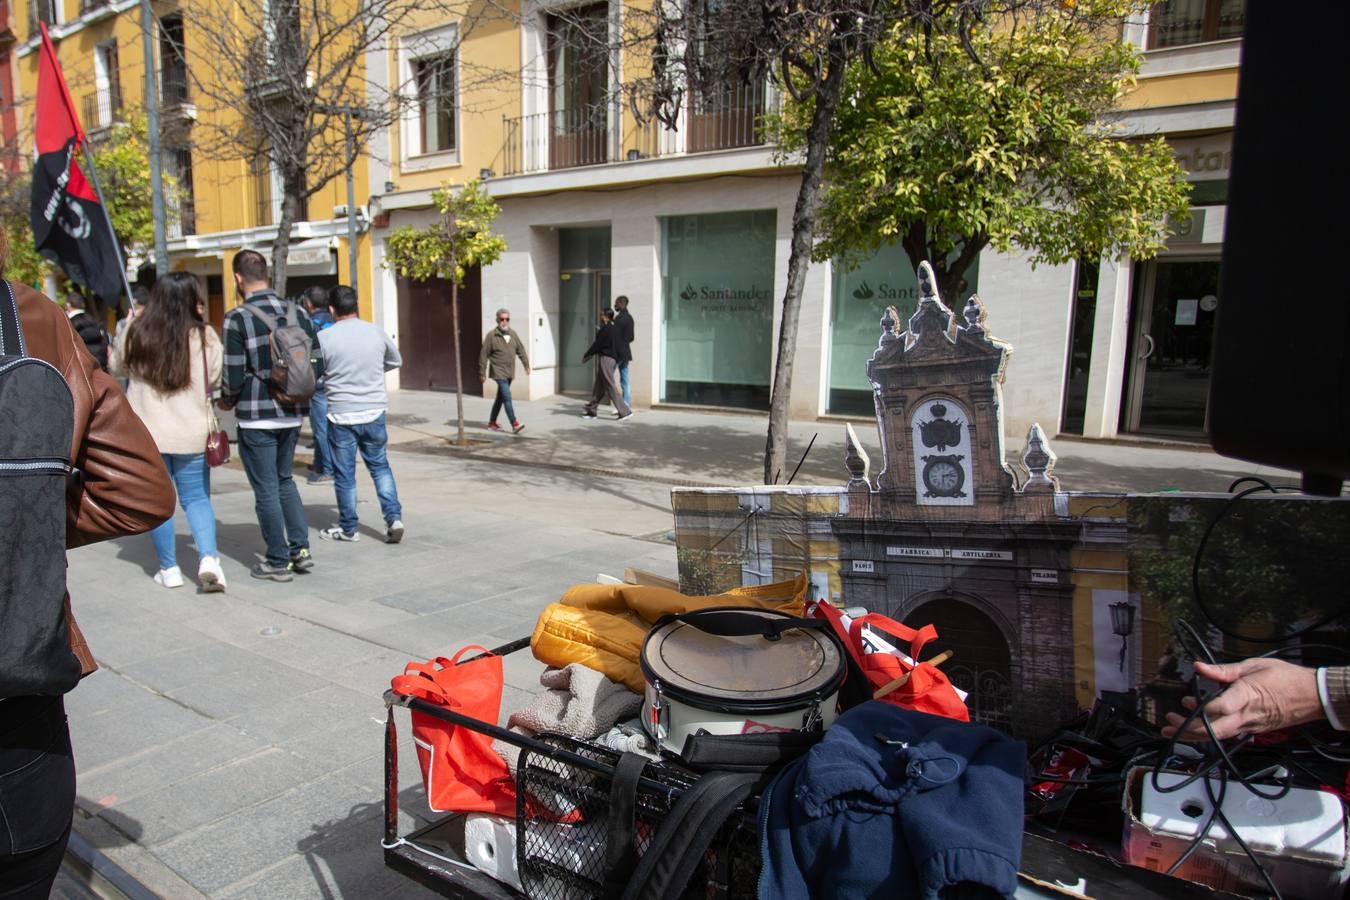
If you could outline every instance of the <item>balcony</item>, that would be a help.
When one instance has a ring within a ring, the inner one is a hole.
[[[680,156],[765,145],[758,126],[760,117],[772,110],[772,99],[765,86],[730,85],[715,95],[699,97],[685,113],[682,131],[669,130],[655,120],[637,124],[628,115],[614,116],[614,108],[601,104],[570,110],[554,111],[504,119],[503,175],[517,175],[601,165],[661,157]]]
[[[122,108],[120,91],[106,90],[87,94],[82,98],[81,123],[86,130],[92,132],[108,128],[115,122]]]

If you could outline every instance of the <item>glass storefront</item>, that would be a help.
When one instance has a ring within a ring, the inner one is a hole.
[[[762,409],[769,407],[773,328],[776,212],[772,210],[753,211],[663,218],[661,263],[664,318],[664,376],[661,395],[664,402]]]
[[[826,411],[833,414],[871,416],[875,413],[871,386],[866,375],[866,364],[876,349],[881,335],[880,321],[887,306],[896,306],[903,325],[917,308],[918,291],[916,274],[904,250],[898,245],[886,245],[854,269],[847,271],[836,262],[833,267],[828,399]],[[959,298],[942,298],[947,305],[959,307],[978,288],[978,258],[966,274],[967,286]]]

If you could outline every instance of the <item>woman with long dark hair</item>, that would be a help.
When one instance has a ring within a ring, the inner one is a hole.
[[[200,557],[198,579],[203,592],[225,591],[226,583],[216,546],[216,523],[210,499],[205,447],[209,429],[208,394],[219,389],[224,352],[218,335],[201,317],[204,298],[198,278],[187,272],[172,272],[156,280],[146,307],[118,338],[113,361],[114,373],[129,376],[128,399],[153,436],[174,483]],[[151,532],[160,566],[153,580],[168,589],[184,585],[182,573],[176,561],[174,518],[169,519]]]

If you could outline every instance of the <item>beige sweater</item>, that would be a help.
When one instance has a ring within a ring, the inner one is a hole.
[[[170,454],[196,454],[204,452],[208,430],[208,410],[206,392],[208,383],[213,393],[219,391],[223,361],[223,347],[213,328],[206,327],[206,373],[203,368],[200,332],[194,329],[189,335],[191,384],[174,394],[164,394],[128,373],[125,366],[126,341],[133,324],[118,333],[112,360],[113,375],[130,378],[126,393],[132,407],[150,431],[161,453]]]

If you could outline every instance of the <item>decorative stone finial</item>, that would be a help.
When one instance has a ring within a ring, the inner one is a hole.
[[[966,330],[975,333],[981,333],[985,332],[984,323],[987,314],[983,304],[977,294],[972,294],[968,300],[963,310],[962,315],[966,322]]]
[[[927,301],[940,301],[936,285],[936,278],[930,263],[926,260],[921,262],[918,269],[919,293],[919,302],[923,303]]]
[[[845,464],[850,476],[847,487],[868,486],[868,481],[870,462],[868,455],[861,445],[851,423],[846,423],[846,441]]]
[[[881,340],[882,344],[892,343],[898,339],[897,328],[900,321],[898,311],[893,305],[886,308],[880,323],[883,333]]]
[[[1023,492],[1053,492],[1058,490],[1058,483],[1051,473],[1057,460],[1056,456],[1038,423],[1033,423],[1028,432],[1025,449],[1022,458],[1022,463],[1028,474],[1028,480],[1023,486]]]

